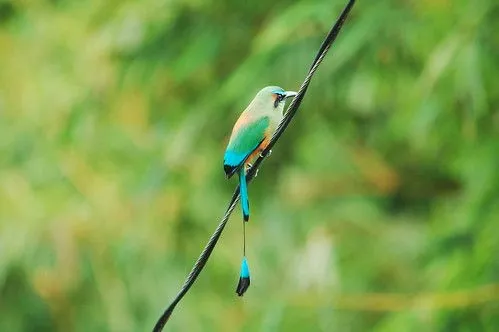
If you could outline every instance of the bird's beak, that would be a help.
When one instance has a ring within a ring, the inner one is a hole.
[[[285,97],[286,99],[292,97],[296,96],[297,94],[297,92],[291,91],[285,91]]]

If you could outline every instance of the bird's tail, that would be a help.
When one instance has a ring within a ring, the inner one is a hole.
[[[249,220],[249,202],[247,188],[245,169],[244,165],[240,168],[239,173],[240,195],[244,222]]]
[[[250,285],[250,278],[249,269],[247,261],[246,256],[244,256],[241,264],[241,268],[239,281],[236,290],[236,294],[237,292],[238,296],[243,296],[243,295],[249,287]]]

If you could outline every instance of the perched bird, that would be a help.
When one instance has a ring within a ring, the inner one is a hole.
[[[286,91],[279,87],[275,86],[268,86],[259,91],[249,105],[243,112],[235,124],[224,156],[224,170],[228,179],[237,171],[239,175],[240,191],[240,196],[242,207],[244,221],[249,221],[249,204],[246,181],[246,166],[254,161],[267,146],[283,117],[284,103],[287,98],[295,96],[298,93],[291,91]]]
[[[224,156],[224,168],[227,178],[230,178],[234,173],[238,172],[239,176],[240,192],[240,198],[242,206],[243,218],[243,237],[244,241],[243,248],[243,259],[241,265],[239,280],[236,291],[239,296],[243,295],[250,285],[250,277],[249,268],[245,252],[245,222],[249,220],[249,204],[246,179],[246,167],[256,160],[261,153],[268,145],[276,129],[283,118],[284,103],[287,98],[295,96],[298,93],[291,91],[286,91],[279,87],[275,86],[268,86],[259,91],[249,105],[243,112],[235,124]]]

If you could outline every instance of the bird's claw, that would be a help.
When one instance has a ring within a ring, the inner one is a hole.
[[[247,168],[248,170],[252,168],[254,166],[250,163],[247,163]],[[258,174],[259,169],[256,169],[255,172],[254,176],[255,178]]]
[[[272,150],[269,150],[267,154],[267,156],[270,156],[272,154]],[[260,152],[260,157],[263,157],[261,158],[265,157],[262,152],[261,154]]]

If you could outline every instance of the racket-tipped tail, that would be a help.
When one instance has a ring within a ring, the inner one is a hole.
[[[243,257],[242,263],[241,264],[241,268],[239,280],[236,290],[236,292],[239,296],[243,296],[243,295],[249,287],[250,285],[250,278],[249,269],[246,257]]]

